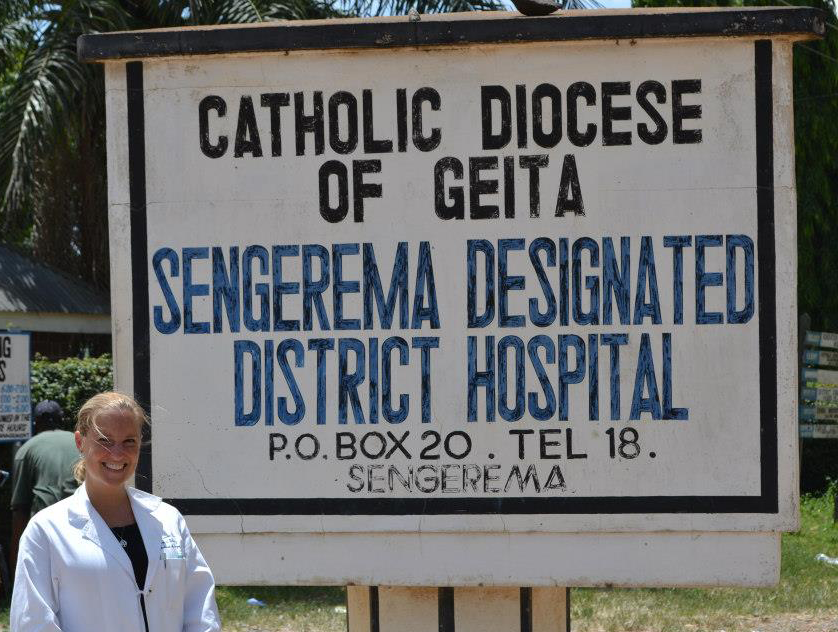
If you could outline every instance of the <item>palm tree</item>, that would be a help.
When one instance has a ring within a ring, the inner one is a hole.
[[[24,246],[41,260],[83,278],[105,291],[109,285],[103,72],[101,66],[84,64],[76,58],[76,40],[81,34],[111,31],[207,24],[255,22],[279,19],[303,19],[407,13],[411,8],[423,13],[503,8],[502,0],[0,0],[0,241]],[[563,0],[569,9],[586,2],[597,7],[596,0]]]

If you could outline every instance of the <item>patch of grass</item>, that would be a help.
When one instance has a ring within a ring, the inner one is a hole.
[[[801,502],[801,528],[799,532],[783,535],[781,581],[777,587],[758,589],[574,589],[572,593],[573,632],[625,632],[633,630],[648,632],[684,632],[688,630],[703,630],[735,629],[737,622],[748,616],[768,617],[786,613],[834,613],[838,620],[838,568],[815,561],[815,556],[822,552],[833,557],[838,556],[838,528],[832,523],[832,489],[821,497],[804,497]],[[334,609],[345,604],[345,589],[337,587],[218,587],[217,598],[225,632],[343,632],[346,628],[345,614]],[[9,630],[8,599],[0,603],[0,632]],[[266,603],[264,608],[246,604],[250,596]]]
[[[346,630],[346,612],[335,612],[337,607],[345,608],[345,589],[341,587],[235,587],[225,586],[217,588],[217,600],[224,632],[276,631],[283,630],[298,632],[341,632]],[[265,607],[251,606],[246,601],[252,597],[266,603]]]
[[[832,523],[832,494],[828,493],[818,497],[804,497],[801,502],[801,528],[798,533],[783,534],[781,577],[778,587],[768,588],[663,589],[573,589],[571,600],[574,632],[624,632],[630,630],[642,630],[652,632],[682,632],[689,629],[708,630],[730,629],[745,616],[763,617],[783,613],[801,613],[838,612],[838,568],[815,561],[818,552],[838,557],[838,528]]]

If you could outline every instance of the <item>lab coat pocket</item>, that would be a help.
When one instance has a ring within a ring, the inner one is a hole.
[[[167,603],[169,609],[182,609],[185,594],[186,574],[186,560],[182,558],[172,558],[170,559],[164,559],[164,565],[163,572],[165,576],[165,580]]]

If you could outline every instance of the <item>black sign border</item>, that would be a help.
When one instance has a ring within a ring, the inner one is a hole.
[[[469,515],[494,514],[701,514],[734,513],[778,514],[777,362],[773,131],[773,48],[771,40],[756,40],[754,44],[757,205],[757,243],[759,332],[760,416],[760,494],[756,496],[657,496],[469,498],[165,498],[185,515]],[[133,353],[134,395],[146,410],[151,410],[150,364],[150,332],[148,275],[143,68],[141,61],[130,61],[126,65],[133,315]],[[152,491],[151,432],[148,428],[136,473],[137,486],[146,491]]]
[[[548,16],[529,17],[513,13],[475,12],[467,16],[418,16],[417,20],[404,16],[388,18],[327,20],[263,23],[256,28],[252,25],[201,26],[184,29],[166,29],[81,35],[76,49],[81,60],[95,62],[117,59],[138,59],[154,57],[301,50],[350,49],[387,49],[403,47],[506,43],[689,37],[745,37],[796,36],[808,39],[825,33],[825,11],[810,7],[771,7],[706,10],[636,9],[621,11],[560,11]]]

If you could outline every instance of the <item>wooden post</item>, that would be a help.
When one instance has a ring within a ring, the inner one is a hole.
[[[347,591],[348,632],[517,632],[570,632],[569,590],[564,587],[440,587],[348,586]]]

